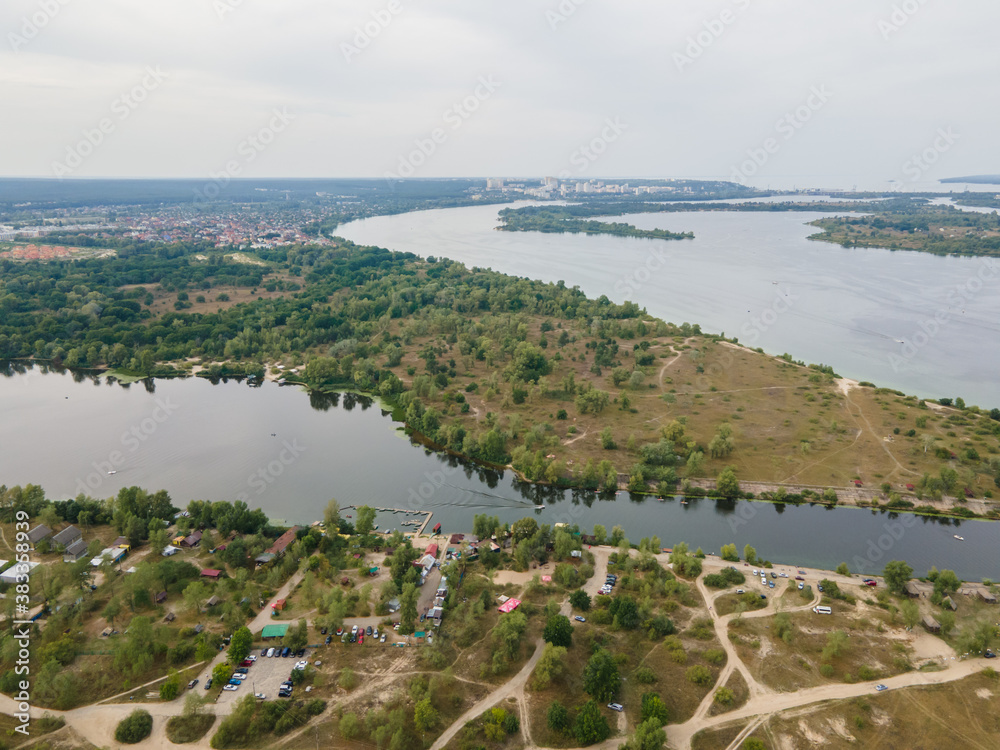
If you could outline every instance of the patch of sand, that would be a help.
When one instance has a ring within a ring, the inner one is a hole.
[[[835,733],[847,741],[852,742],[856,739],[847,729],[847,723],[843,717],[830,719],[828,723]]]
[[[874,724],[881,727],[889,725],[892,723],[891,716],[886,711],[876,708],[872,708],[871,714],[871,718]]]
[[[928,633],[918,632],[912,640],[911,645],[913,649],[913,658],[918,661],[922,660],[949,659],[955,655],[954,650],[946,643],[939,638]]]
[[[978,697],[985,700],[989,699],[994,695],[989,689],[985,688],[981,688],[976,691],[977,698]]]
[[[826,745],[826,738],[821,734],[812,730],[806,722],[805,720],[800,720],[798,727],[799,731],[802,735],[810,744],[817,745]]]

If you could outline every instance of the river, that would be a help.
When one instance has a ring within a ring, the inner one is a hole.
[[[831,568],[846,560],[856,572],[878,573],[888,559],[905,559],[921,574],[933,565],[952,569],[967,579],[1000,578],[1000,559],[994,554],[1000,539],[1000,523],[950,522],[854,509],[695,500],[684,506],[677,500],[545,490],[518,482],[510,472],[499,473],[438,454],[410,441],[374,401],[359,396],[311,397],[301,390],[268,382],[256,387],[235,380],[214,385],[204,379],[160,380],[123,386],[99,376],[6,368],[0,382],[0,478],[6,485],[40,483],[52,499],[64,499],[82,492],[97,497],[113,497],[121,487],[136,485],[152,490],[167,489],[178,507],[192,499],[241,500],[291,524],[319,520],[329,498],[336,498],[344,506],[361,504],[431,511],[446,533],[471,531],[475,513],[489,513],[508,523],[530,514],[543,523],[577,523],[585,532],[597,525],[621,525],[630,540],[656,534],[667,547],[681,540],[717,553],[723,543],[750,544],[774,562]],[[381,529],[401,528],[401,515],[378,514]]]
[[[635,301],[656,316],[669,321],[699,323],[704,330],[738,337],[742,343],[813,363],[832,364],[840,375],[895,388],[924,398],[963,397],[967,403],[992,408],[1000,404],[1000,262],[871,248],[847,248],[806,239],[817,230],[806,223],[829,214],[806,212],[693,212],[628,215],[611,219],[645,227],[695,232],[695,240],[670,241],[571,234],[512,233],[496,231],[498,206],[479,206],[376,217],[340,226],[336,233],[358,243],[450,259],[515,275],[578,286],[589,295]]]

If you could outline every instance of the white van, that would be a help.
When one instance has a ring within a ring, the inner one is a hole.
[[[818,606],[813,609],[814,613],[821,614],[832,614],[832,609],[827,606]]]

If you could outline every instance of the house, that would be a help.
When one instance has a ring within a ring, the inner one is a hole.
[[[458,545],[462,543],[464,539],[464,534],[456,533],[457,534],[452,534],[449,540],[449,545]]]
[[[908,581],[905,585],[904,590],[907,596],[913,598],[920,598],[921,594],[920,589],[914,581]]]
[[[258,567],[265,565],[273,561],[277,557],[273,554],[269,553],[263,553],[256,557],[255,561]]]
[[[395,598],[387,602],[387,608],[389,613],[394,613],[400,610],[400,602],[398,598]]]
[[[997,604],[997,597],[986,589],[979,589],[977,592],[978,597],[985,603],[990,604]]]
[[[272,616],[285,609],[287,603],[285,599],[278,599],[271,605],[272,611]]]
[[[179,548],[172,545],[168,545],[162,552],[162,556],[168,557],[173,555],[180,551]]]
[[[131,546],[127,537],[123,535],[121,535],[114,540],[109,546],[114,547],[118,547],[125,548]]]
[[[264,640],[268,640],[274,638],[282,638],[286,634],[290,624],[284,623],[279,624],[269,624],[264,626],[262,630],[261,637]]]
[[[190,535],[182,539],[180,543],[180,546],[188,548],[192,548],[196,546],[200,543],[202,536],[202,531],[195,531]]]
[[[439,549],[437,544],[431,543],[426,549],[424,554],[429,555],[436,559],[438,555]]]
[[[80,537],[64,547],[63,562],[68,563],[76,562],[81,559],[87,554],[88,546]]]
[[[43,524],[40,524],[27,532],[28,541],[32,548],[39,542],[52,536],[52,530]]]
[[[194,634],[197,635],[201,633],[204,629],[204,625],[200,623],[195,626],[194,630]]]
[[[161,604],[165,602],[167,598],[167,591],[161,591],[155,595],[155,604]]]
[[[214,580],[218,580],[222,576],[222,571],[215,569],[204,569],[200,571],[200,576]]]
[[[100,567],[106,558],[112,563],[117,562],[125,556],[126,552],[124,549],[118,548],[106,548],[97,556],[91,559],[91,565],[94,567]]]
[[[170,622],[174,621],[176,617],[175,613],[171,611],[165,617],[165,621]]]
[[[295,540],[299,526],[293,526],[281,535],[266,552],[278,556],[282,555],[290,544]]]
[[[65,549],[74,542],[82,539],[82,532],[76,527],[71,525],[54,535],[52,538],[53,543]]]
[[[929,632],[934,633],[939,633],[941,628],[940,623],[929,615],[923,616],[922,623],[923,627]]]
[[[941,603],[942,607],[950,608],[953,612],[957,610],[957,605],[950,596],[944,598]]]
[[[216,606],[222,602],[222,601],[217,595],[213,595],[205,604],[206,608],[210,608]]]

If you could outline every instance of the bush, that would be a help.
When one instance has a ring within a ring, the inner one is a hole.
[[[127,744],[135,744],[142,741],[150,736],[153,723],[152,716],[146,711],[142,709],[136,709],[119,723],[115,731],[115,737],[116,741]]]
[[[648,667],[641,667],[635,670],[634,674],[636,681],[642,684],[650,684],[656,681],[657,679],[655,672]]]
[[[167,737],[172,743],[179,744],[190,743],[200,740],[211,728],[217,718],[212,714],[207,713],[184,716],[174,716],[169,719],[166,726]]]
[[[712,680],[711,672],[704,665],[696,665],[689,668],[686,672],[686,678],[692,683],[701,686],[708,685]]]

